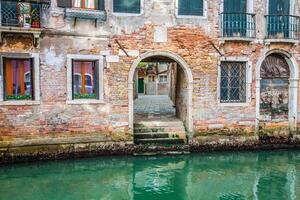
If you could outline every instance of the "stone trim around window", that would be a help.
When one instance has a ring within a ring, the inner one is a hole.
[[[179,0],[176,0],[175,3],[175,14],[176,18],[188,18],[192,19],[190,18],[199,19],[207,19],[208,2],[208,0],[203,0],[203,14],[202,16],[188,15],[179,15]]]
[[[221,57],[219,62],[218,65],[218,69],[217,88],[217,98],[218,104],[219,106],[228,107],[233,106],[238,107],[242,107],[249,106],[249,105],[251,101],[251,93],[252,75],[252,62],[248,59],[250,58],[242,57]],[[221,90],[220,86],[221,76],[221,63],[223,62],[245,62],[246,64],[246,102],[244,103],[221,103],[221,99],[220,94]]]
[[[140,0],[140,13],[124,13],[114,12],[114,8],[113,4],[114,0],[111,0],[109,7],[111,8],[111,12],[113,16],[122,16],[120,17],[125,16],[125,17],[128,16],[142,16],[144,13],[144,0]]]
[[[103,69],[104,71],[103,62],[103,56],[97,55],[88,55],[72,54],[68,54],[67,57],[67,99],[66,103],[69,104],[99,104],[104,103],[104,86]],[[99,82],[98,90],[99,88],[98,94],[99,92],[99,99],[73,99],[72,94],[73,87],[72,84],[72,61],[74,60],[80,60],[85,61],[83,60],[90,61],[98,61],[99,63],[99,71],[98,69],[99,74],[98,75],[99,79],[98,84]]]
[[[39,53],[11,53],[4,52],[0,53],[0,65],[1,67],[0,72],[1,70],[0,79],[0,105],[11,105],[9,106],[15,105],[19,106],[24,105],[39,105],[40,103],[40,66]],[[33,79],[34,85],[34,100],[16,100],[4,101],[4,77],[3,71],[4,73],[3,67],[4,69],[3,62],[3,58],[25,59],[33,59],[33,65],[34,75]]]

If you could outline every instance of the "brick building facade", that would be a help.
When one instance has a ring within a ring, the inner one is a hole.
[[[300,22],[299,17],[300,0],[292,0],[281,5],[279,1],[239,0],[230,3],[226,0],[207,0],[191,1],[186,5],[180,0],[137,0],[133,5],[124,3],[119,5],[113,0],[89,2],[75,9],[69,1],[31,1],[31,7],[25,1],[16,6],[16,2],[1,0],[1,42],[0,117],[0,139],[2,147],[41,144],[89,142],[133,142],[133,100],[134,76],[137,65],[142,61],[149,58],[167,58],[177,63],[179,69],[177,107],[182,116],[187,133],[191,141],[210,136],[244,136],[254,137],[261,134],[276,135],[297,135],[297,129],[299,125],[298,80]],[[31,79],[32,96],[26,100],[22,87],[16,89],[15,83],[9,83],[9,60],[21,60],[30,60],[32,66]],[[77,61],[93,63],[94,83],[93,95],[86,97],[88,86],[84,63],[80,72],[78,95],[74,94],[73,64]],[[40,18],[36,20],[33,15],[34,9],[38,9]],[[10,91],[17,90],[16,94]],[[10,13],[16,11],[15,15]]]

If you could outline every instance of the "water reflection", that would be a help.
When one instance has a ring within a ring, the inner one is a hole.
[[[300,167],[300,151],[282,151],[278,152],[242,153],[214,153],[175,157],[100,158],[69,161],[19,165],[0,167],[0,199],[23,199],[37,200],[48,199],[54,200],[113,199],[119,200],[136,199],[161,199],[165,200],[172,199],[207,199],[232,200],[253,199],[265,200],[288,199],[292,200],[300,198],[300,184],[298,172]]]

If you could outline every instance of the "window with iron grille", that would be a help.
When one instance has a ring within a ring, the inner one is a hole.
[[[41,8],[42,4],[37,3],[33,3],[16,1],[2,1],[1,4],[1,25],[4,26],[13,26],[29,28],[41,28],[40,17],[41,19]]]
[[[203,0],[178,0],[178,15],[182,15],[197,16],[203,16]]]
[[[221,68],[220,89],[220,97],[221,103],[245,103],[246,101],[246,63],[244,62],[222,62],[221,64]]]

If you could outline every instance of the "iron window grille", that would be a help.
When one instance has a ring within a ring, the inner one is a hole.
[[[246,101],[246,63],[244,62],[222,62],[221,65],[221,70],[220,91],[220,99],[221,103],[245,103]]]
[[[16,1],[8,0],[2,0],[1,3],[1,25],[4,26],[20,27],[29,28],[41,28],[41,17],[42,9],[46,9],[49,5],[50,1],[41,0],[39,1],[30,1],[20,0]]]
[[[300,18],[299,16],[287,15],[266,15],[267,31],[267,38],[270,39],[295,39],[295,40],[299,39],[300,27]]]
[[[220,14],[221,22],[221,37],[229,37],[248,38],[255,38],[256,36],[256,27],[255,14],[247,13],[222,13]]]

